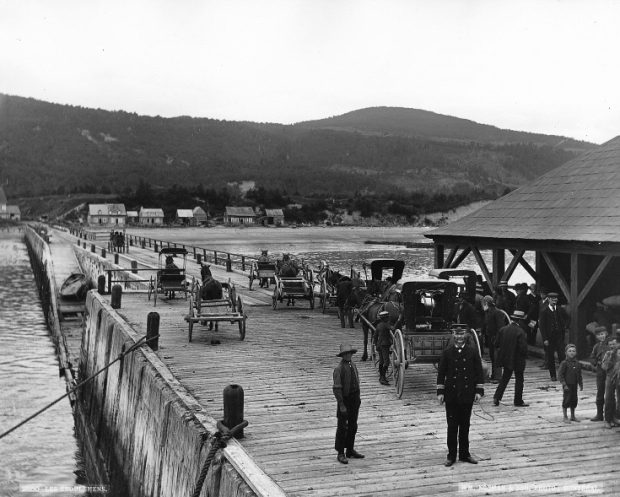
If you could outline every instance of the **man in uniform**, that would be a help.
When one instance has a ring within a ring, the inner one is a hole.
[[[514,371],[515,378],[514,401],[514,406],[519,407],[528,407],[529,405],[524,402],[522,397],[524,385],[524,373],[528,349],[526,334],[524,330],[526,315],[524,311],[519,310],[515,310],[511,317],[514,321],[500,329],[497,338],[497,355],[496,360],[499,365],[503,367],[503,374],[500,382],[495,392],[493,403],[497,407],[502,398],[507,385],[511,378]]]
[[[389,320],[389,312],[385,311],[381,311],[377,314],[381,321],[377,325],[373,334],[373,342],[375,345],[379,359],[379,382],[383,385],[389,385],[389,382],[386,377],[389,361],[390,348],[392,344],[392,337],[388,320]]]
[[[539,325],[546,353],[546,359],[551,381],[557,381],[556,375],[555,354],[557,353],[559,364],[565,359],[564,342],[566,327],[566,322],[562,312],[557,305],[558,301],[558,294],[554,292],[548,292],[548,305],[540,311],[539,321]]]
[[[338,454],[337,459],[341,464],[348,464],[348,458],[363,458],[365,457],[354,449],[355,438],[358,426],[358,415],[361,402],[359,384],[359,374],[356,366],[352,361],[352,355],[358,351],[349,345],[340,345],[340,351],[337,355],[343,359],[333,371],[333,391],[337,401],[337,428],[335,440],[335,448]]]
[[[437,396],[440,404],[445,404],[447,423],[447,435],[448,455],[444,464],[448,467],[455,463],[457,455],[457,446],[460,461],[476,464],[479,462],[469,453],[469,431],[471,414],[474,402],[478,401],[484,394],[484,379],[481,359],[475,349],[465,345],[466,337],[466,327],[457,325],[453,330],[453,343],[442,352],[438,368],[437,383]]]

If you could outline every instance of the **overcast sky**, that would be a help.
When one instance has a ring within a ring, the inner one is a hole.
[[[170,117],[184,115],[222,119],[288,123],[327,117],[370,106],[396,106],[428,110],[511,129],[562,135],[602,143],[620,134],[620,1],[578,0],[376,0],[0,0],[0,92],[60,103]]]

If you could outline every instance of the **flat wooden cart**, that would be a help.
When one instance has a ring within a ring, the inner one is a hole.
[[[314,299],[314,280],[312,270],[304,265],[297,276],[282,276],[277,274],[274,276],[275,284],[272,300],[273,309],[276,309],[278,302],[282,303],[286,300],[287,306],[291,305],[294,306],[296,299],[303,299],[309,301],[310,309],[314,309],[315,304]]]
[[[209,323],[209,329],[213,329],[215,324],[215,331],[218,331],[218,323],[222,322],[237,323],[239,332],[240,340],[244,340],[246,333],[246,324],[247,316],[245,312],[241,296],[237,294],[235,286],[230,282],[222,284],[223,290],[223,298],[219,299],[203,300],[201,297],[201,285],[196,280],[192,285],[192,289],[190,297],[189,312],[184,318],[188,325],[188,341],[191,342],[193,337],[194,325],[199,324],[205,326]]]
[[[455,324],[455,301],[458,291],[457,282],[437,279],[427,280],[419,280],[405,281],[402,285],[401,295],[403,296],[403,328],[394,330],[394,340],[391,356],[392,367],[396,391],[398,398],[402,396],[404,387],[405,371],[415,364],[429,363],[437,365],[443,351],[448,345],[453,337],[451,329]],[[474,347],[481,358],[481,349],[475,329],[468,332],[467,345]]]
[[[253,282],[254,279],[258,279],[260,283],[264,283],[266,288],[269,288],[270,283],[274,282],[274,277],[276,273],[276,263],[271,261],[254,261],[250,267],[249,280],[249,289],[252,290]]]

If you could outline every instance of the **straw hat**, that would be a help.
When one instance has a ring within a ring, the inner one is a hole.
[[[357,349],[353,348],[350,344],[341,344],[340,347],[340,351],[337,355],[337,356],[342,357],[344,354],[349,353],[353,353],[353,354],[357,352]]]

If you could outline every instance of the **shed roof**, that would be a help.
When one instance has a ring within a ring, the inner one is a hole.
[[[177,209],[177,217],[180,218],[193,218],[194,216],[192,209]]]
[[[255,217],[256,215],[252,207],[251,207],[226,206],[226,214],[230,216],[249,217]]]
[[[193,209],[193,213],[195,217],[202,216],[206,216],[206,213],[202,207],[198,206]]]
[[[89,215],[109,215],[126,216],[126,210],[124,204],[89,204]]]
[[[127,211],[127,216],[130,217],[138,217],[138,211],[133,210],[131,211]]]
[[[266,216],[276,217],[277,216],[283,216],[284,214],[282,209],[265,209],[265,212]]]
[[[530,184],[526,185],[466,216],[448,225],[429,232],[426,236],[430,238],[440,237],[454,237],[519,239],[543,241],[602,242],[620,242],[620,135],[597,148],[587,152],[538,178]]]
[[[159,208],[146,208],[142,207],[140,210],[139,216],[142,217],[164,217],[163,209]]]

